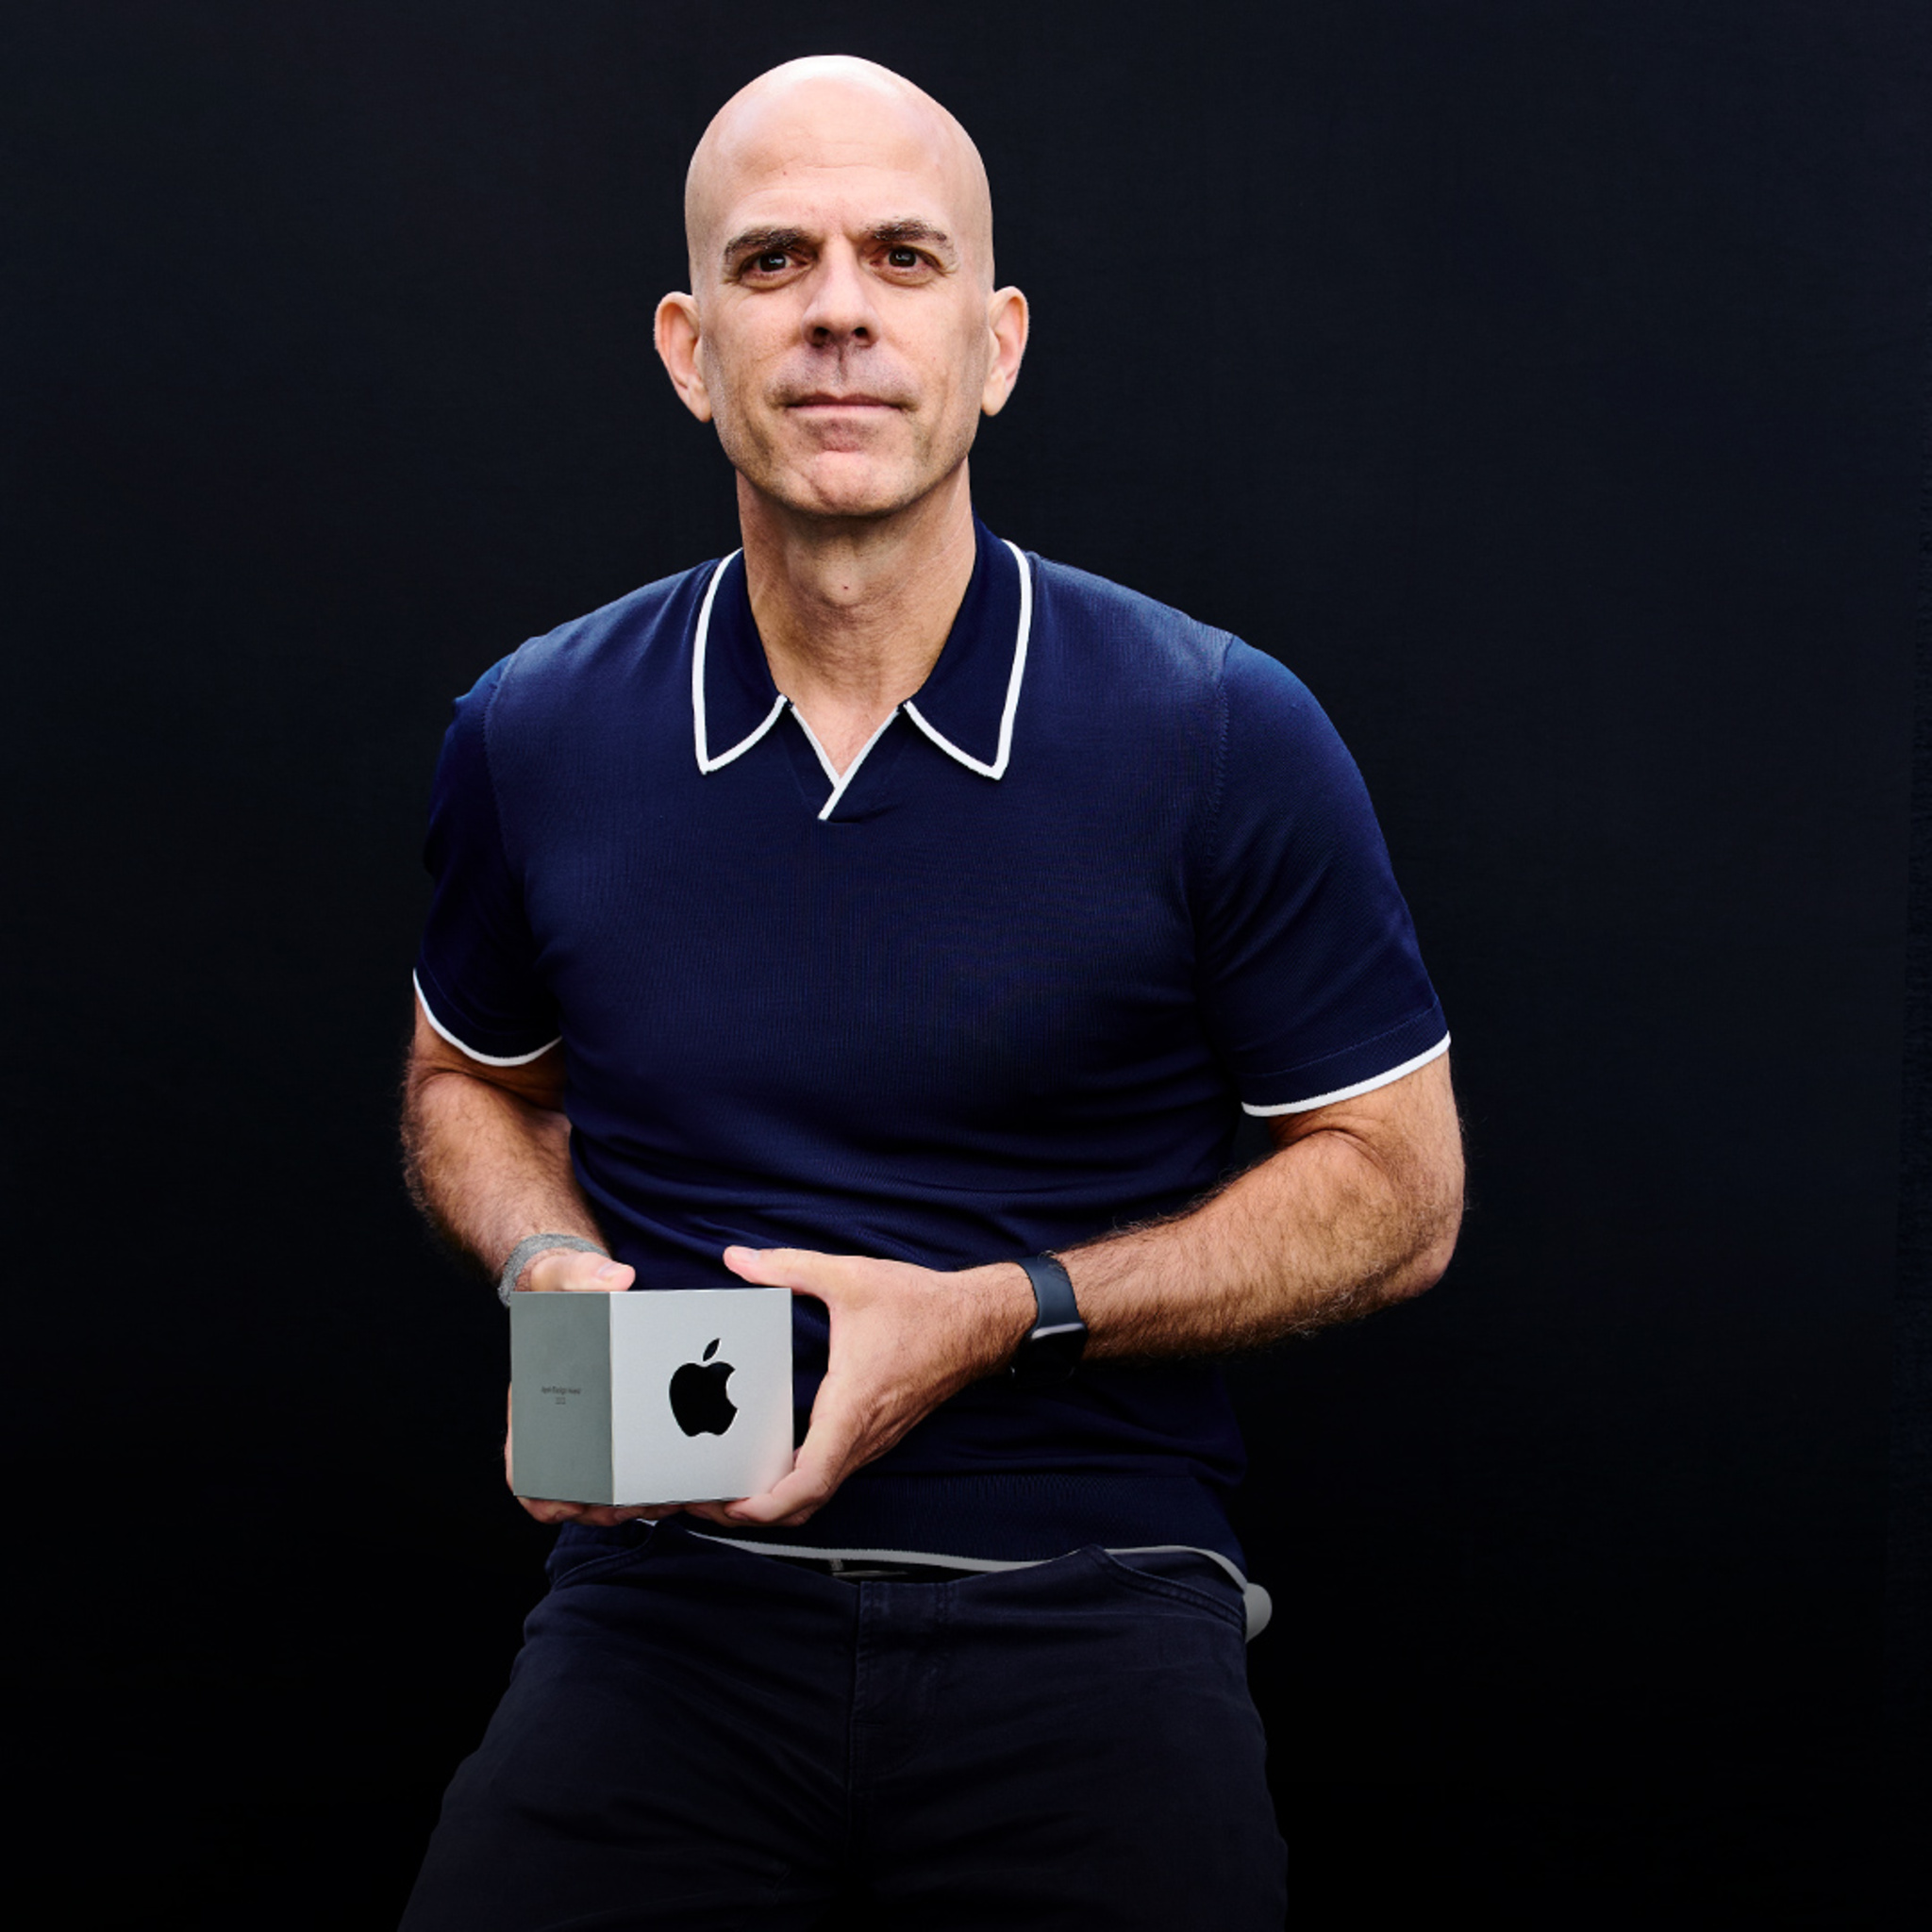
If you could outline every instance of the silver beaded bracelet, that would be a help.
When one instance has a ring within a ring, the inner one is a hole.
[[[507,1310],[520,1275],[532,1259],[541,1253],[558,1249],[592,1253],[609,1258],[608,1252],[596,1242],[574,1235],[552,1233],[539,1233],[526,1238],[518,1243],[507,1259],[497,1284],[498,1296]]]

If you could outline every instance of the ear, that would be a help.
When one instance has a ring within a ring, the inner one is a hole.
[[[982,392],[982,410],[988,417],[998,414],[1015,385],[1027,341],[1030,321],[1027,299],[1016,286],[995,291],[989,299],[988,324],[993,343],[993,355]]]
[[[664,296],[656,310],[655,334],[656,348],[682,402],[699,422],[710,422],[713,413],[697,356],[700,328],[697,303],[691,294],[672,291]]]

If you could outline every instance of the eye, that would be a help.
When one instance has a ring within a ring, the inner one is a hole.
[[[917,250],[909,246],[900,245],[889,250],[887,260],[891,268],[905,270],[915,269],[922,265],[922,259]]]
[[[769,250],[757,256],[751,264],[756,273],[775,275],[783,272],[790,264],[790,256],[784,250]]]

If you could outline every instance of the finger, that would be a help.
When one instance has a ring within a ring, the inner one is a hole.
[[[761,1495],[729,1505],[725,1512],[725,1523],[735,1526],[797,1526],[809,1519],[837,1491],[837,1480],[828,1480],[821,1471],[795,1471]]]
[[[830,1375],[821,1386],[806,1438],[798,1450],[793,1469],[765,1492],[726,1505],[727,1520],[738,1523],[778,1524],[803,1510],[802,1521],[830,1498],[855,1462],[853,1452],[861,1435],[860,1416]]]
[[[584,1513],[585,1506],[549,1499],[518,1497],[521,1507],[538,1522],[550,1525],[560,1524],[574,1520]]]
[[[785,1287],[825,1300],[827,1288],[836,1289],[841,1276],[841,1258],[813,1251],[782,1248],[760,1250],[733,1245],[723,1252],[724,1264],[741,1278],[758,1285]]]

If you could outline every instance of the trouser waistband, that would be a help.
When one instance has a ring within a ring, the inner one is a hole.
[[[809,1551],[784,1544],[760,1542],[736,1537],[724,1538],[686,1530],[696,1539],[796,1565],[855,1584],[867,1581],[956,1582],[963,1575],[1007,1572],[1037,1567],[1053,1558],[996,1559],[954,1557],[939,1553],[876,1549],[841,1548]],[[1140,1556],[1188,1555],[1200,1557],[1221,1570],[1242,1594],[1247,1641],[1258,1636],[1272,1619],[1272,1599],[1266,1589],[1250,1581],[1229,1558],[1218,1552],[1191,1545],[1159,1544],[1107,1549],[1105,1554],[1119,1558]]]

